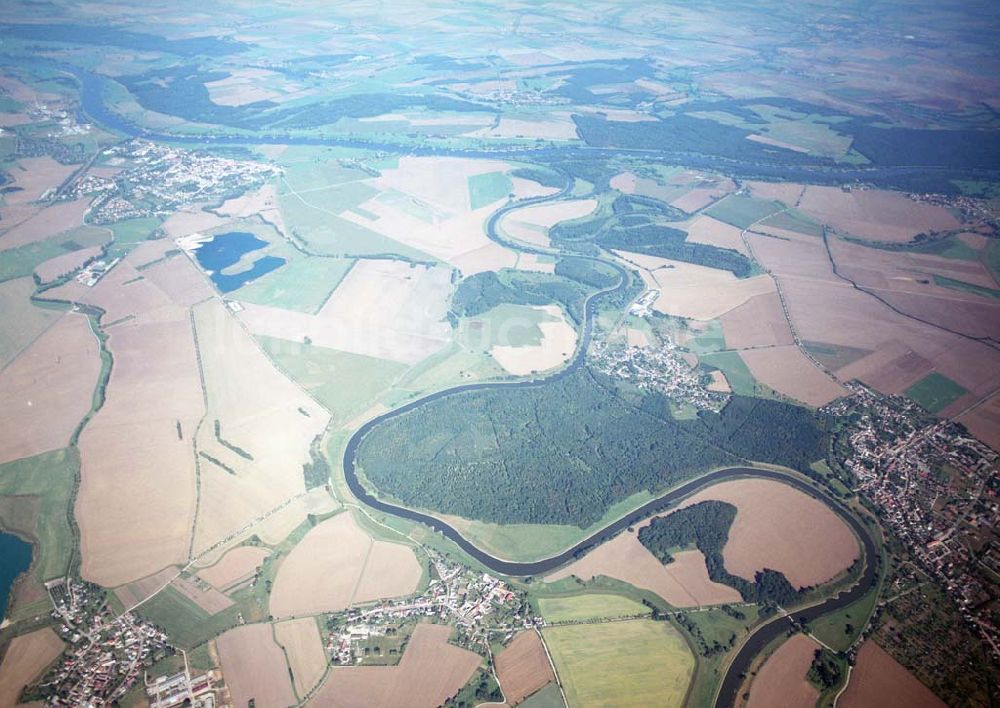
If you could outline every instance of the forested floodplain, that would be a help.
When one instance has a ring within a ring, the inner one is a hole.
[[[582,366],[554,380],[535,386],[507,386],[468,391],[446,396],[391,419],[369,433],[359,447],[358,462],[369,482],[382,493],[407,505],[494,523],[570,524],[585,527],[596,522],[611,505],[639,491],[657,492],[710,469],[739,464],[747,459],[797,466],[803,461],[821,459],[826,444],[822,421],[807,409],[785,403],[735,397],[719,414],[711,413],[692,420],[674,420],[664,402],[653,396],[623,395],[610,380]]]

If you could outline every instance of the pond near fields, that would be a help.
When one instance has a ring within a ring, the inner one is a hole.
[[[0,611],[5,617],[11,589],[18,576],[30,567],[32,559],[32,546],[13,534],[0,533]]]
[[[198,262],[209,274],[221,293],[231,292],[285,264],[285,259],[278,257],[266,255],[253,261],[250,267],[234,273],[222,272],[241,262],[246,254],[266,247],[268,243],[247,232],[234,231],[215,235],[210,239],[200,243],[194,253]]]

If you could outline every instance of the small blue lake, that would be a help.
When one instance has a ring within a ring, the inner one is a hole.
[[[0,533],[0,615],[5,616],[11,588],[16,578],[30,567],[32,559],[32,546],[13,534]]]
[[[222,273],[223,270],[237,264],[244,255],[267,246],[267,242],[260,239],[250,233],[234,231],[215,235],[212,239],[201,244],[195,251],[195,256],[201,266],[210,273],[211,278],[221,292],[226,293],[238,289],[246,283],[267,274],[285,264],[285,259],[268,255],[254,261],[252,267],[241,272],[228,275]]]

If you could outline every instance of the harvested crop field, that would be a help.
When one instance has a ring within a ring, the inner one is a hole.
[[[936,708],[945,706],[944,702],[872,640],[868,640],[861,647],[847,688],[838,701],[838,705],[844,708],[866,708],[873,705],[882,708]]]
[[[214,299],[193,308],[208,404],[206,419],[198,430],[197,443],[200,459],[200,508],[194,546],[195,552],[207,548],[304,490],[302,465],[310,461],[309,450],[312,441],[323,429],[329,417],[319,405],[276,369],[257,344],[220,301]]]
[[[748,181],[744,183],[749,188],[752,196],[760,199],[778,201],[789,207],[794,207],[805,188],[802,184],[783,182],[772,182]]]
[[[700,243],[715,246],[719,248],[731,249],[746,254],[747,250],[741,238],[741,229],[708,216],[700,216],[683,228],[688,234],[686,240],[695,243]]]
[[[963,338],[894,311],[871,295],[856,289],[834,276],[822,240],[813,237],[789,234],[780,239],[751,234],[750,239],[755,255],[780,283],[789,315],[801,340],[868,353],[845,363],[834,372],[842,381],[857,378],[885,393],[900,393],[935,369],[970,392],[954,403],[959,410],[991,392],[995,386],[995,372],[1000,366],[1000,353],[978,342]]]
[[[786,345],[752,349],[741,351],[740,355],[756,379],[777,391],[805,404],[815,407],[819,407],[835,399],[848,394],[847,389],[819,369],[794,345]]]
[[[198,576],[218,589],[224,591],[233,586],[250,579],[263,562],[270,554],[269,549],[253,546],[240,546],[229,551],[215,564],[199,571]]]
[[[574,327],[567,322],[559,306],[555,305],[548,306],[532,308],[544,312],[548,317],[536,324],[542,334],[541,341],[536,345],[513,346],[509,345],[496,345],[489,350],[492,357],[510,374],[522,375],[549,370],[565,363],[573,354],[576,347],[577,333]]]
[[[806,675],[813,661],[814,652],[821,647],[816,641],[804,634],[796,634],[784,642],[766,661],[756,675],[750,687],[750,696],[746,708],[812,708],[819,697],[819,691],[807,680]]]
[[[723,551],[726,570],[752,581],[756,572],[768,568],[782,571],[795,587],[813,586],[829,580],[848,568],[860,554],[859,545],[849,528],[838,516],[821,502],[796,489],[776,481],[760,479],[741,479],[717,484],[698,492],[684,502],[682,507],[708,500],[720,500],[736,506],[738,510]]]
[[[327,659],[316,621],[312,617],[278,623],[273,627],[277,643],[284,648],[292,675],[296,692],[300,697],[304,696],[320,681],[327,667]]]
[[[61,653],[65,644],[51,628],[46,627],[12,639],[0,664],[0,706],[13,706],[17,704],[20,694],[24,687],[41,675],[44,671]]]
[[[747,302],[724,314],[721,319],[726,346],[733,349],[741,349],[749,347],[789,345],[795,342],[784,315],[779,298],[776,292],[751,297]]]
[[[551,582],[573,575],[585,581],[601,575],[627,582],[638,588],[653,592],[675,607],[690,607],[740,601],[741,597],[734,588],[710,581],[703,555],[698,551],[683,551],[674,555],[674,562],[665,566],[640,543],[635,532],[626,531],[588,553],[582,558],[547,576],[544,580]]]
[[[83,218],[90,206],[90,198],[85,198],[70,202],[59,202],[45,208],[0,235],[0,252],[27,244],[41,241],[79,226],[83,223]]]
[[[175,589],[211,616],[233,605],[233,601],[218,590],[203,581],[199,583],[196,579],[179,577],[171,583]]]
[[[844,191],[840,187],[810,186],[806,188],[798,208],[840,232],[877,241],[907,242],[920,232],[945,231],[960,228],[960,223],[945,207],[917,202],[898,192],[879,190],[858,190]]]
[[[127,608],[131,608],[159,591],[178,577],[180,571],[177,566],[169,566],[161,571],[114,589],[115,594],[121,603]]]
[[[79,314],[67,313],[37,339],[6,368],[0,371],[0,399],[5,403],[0,409],[0,428],[5,432],[0,438],[0,463],[34,455],[66,446],[72,434],[91,407],[101,365],[97,340],[87,317]]]
[[[682,705],[695,665],[695,660],[681,635],[667,623],[648,620],[631,620],[620,622],[549,627],[543,630],[543,637],[552,657],[571,706],[617,706]]]
[[[989,399],[961,417],[959,421],[981,440],[988,444],[996,450],[1000,450],[1000,393]]]
[[[298,342],[308,337],[314,345],[410,364],[415,363],[444,347],[450,339],[451,329],[445,318],[452,287],[449,269],[411,264],[395,260],[359,260],[316,315],[248,304],[240,316],[254,334]]]
[[[31,303],[30,298],[36,287],[31,277],[24,277],[0,283],[0,309],[5,315],[0,325],[0,367],[5,366],[63,315],[60,312],[41,308]]]
[[[279,618],[309,615],[346,609],[353,603],[406,595],[416,590],[423,570],[409,547],[374,540],[358,526],[350,512],[344,512],[317,525],[295,546],[281,565],[274,583],[270,601],[271,614]]]
[[[252,699],[257,706],[289,706],[297,703],[282,649],[274,642],[271,624],[247,624],[229,630],[215,640],[225,680],[230,692],[231,702],[233,706],[247,706]]]
[[[111,329],[108,344],[114,359],[105,403],[81,434],[81,482],[75,513],[80,527],[83,577],[111,587],[140,578],[186,559],[195,503],[195,467],[189,439],[204,411],[193,333],[186,311],[173,305],[161,291],[145,280],[150,297],[128,301],[129,292],[103,293],[105,282],[117,292],[119,284],[106,278],[90,290],[120,312],[135,312],[137,317]],[[129,499],[129,504],[107,504],[110,498]]]
[[[516,705],[551,681],[555,680],[541,638],[534,630],[526,630],[519,633],[495,658],[496,669],[506,702],[511,705]]]
[[[593,212],[597,205],[597,199],[582,199],[580,200],[567,200],[527,207],[506,213],[500,225],[501,229],[512,238],[535,246],[550,247],[548,233],[551,228],[560,222],[581,218]]]
[[[100,254],[101,248],[97,246],[92,246],[63,254],[50,259],[42,263],[35,268],[34,273],[42,283],[48,283],[81,267],[84,263]]]
[[[482,661],[479,655],[447,643],[452,628],[444,625],[422,623],[417,625],[398,665],[390,667],[336,667],[331,670],[326,682],[310,702],[311,705],[335,708],[354,708],[358,706],[377,706],[381,708],[412,708],[416,706],[438,706],[462,688]]]
[[[698,265],[639,254],[624,252],[616,252],[627,262],[642,269],[648,285],[659,288],[661,292],[653,305],[653,309],[671,315],[700,320],[715,319],[746,302],[755,296],[774,292],[775,284],[769,276],[761,275],[740,280],[730,272]]]

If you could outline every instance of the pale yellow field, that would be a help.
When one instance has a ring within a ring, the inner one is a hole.
[[[503,217],[500,226],[504,233],[517,240],[533,245],[544,247],[550,247],[548,231],[559,222],[581,218],[593,212],[597,205],[597,199],[580,199],[578,200],[563,200],[550,203],[527,207],[510,212]]]
[[[240,546],[229,551],[216,563],[199,571],[198,576],[218,589],[223,591],[252,577],[263,561],[271,552],[266,548],[250,546]]]
[[[79,268],[90,259],[96,257],[101,251],[100,247],[94,246],[62,254],[46,261],[36,267],[34,273],[43,283],[48,283]]]
[[[748,347],[786,345],[794,344],[794,339],[783,312],[777,291],[756,296],[722,316],[723,332],[727,348],[740,349]]]
[[[118,265],[93,288],[86,289],[81,299],[105,308],[104,323],[131,317],[110,328],[108,344],[114,359],[104,405],[84,430],[80,438],[81,481],[75,512],[80,527],[83,577],[111,587],[143,577],[186,559],[195,501],[195,462],[190,439],[204,411],[193,333],[187,310],[177,304],[148,278],[125,286],[124,282],[138,275],[128,260]],[[129,499],[129,504],[109,503],[117,499]]]
[[[601,575],[621,580],[656,594],[675,607],[691,607],[740,601],[741,597],[735,589],[709,580],[703,555],[698,551],[685,551],[675,554],[673,563],[664,565],[639,542],[636,532],[627,531],[596,548],[580,559],[546,577],[545,582],[552,582],[573,575],[585,581]]]
[[[15,706],[23,688],[42,674],[45,670],[61,653],[65,645],[51,628],[46,627],[14,638],[7,649],[0,667],[0,706]]]
[[[281,565],[274,583],[270,601],[271,614],[279,618],[303,616],[346,609],[353,603],[373,600],[379,598],[407,595],[415,590],[421,575],[420,565],[410,548],[380,541],[376,542],[358,526],[350,512],[344,512],[315,526],[291,552]]]
[[[775,291],[775,284],[769,276],[763,275],[739,280],[730,272],[687,263],[627,252],[615,252],[625,261],[640,268],[648,286],[660,289],[660,295],[654,303],[653,308],[666,314],[705,321],[716,318],[748,301],[751,297]]]
[[[814,407],[819,407],[833,400],[849,393],[847,389],[818,368],[794,345],[779,346],[742,350],[740,355],[756,379],[783,394]]]
[[[819,691],[805,678],[813,660],[814,652],[821,647],[816,641],[804,634],[796,634],[784,642],[767,660],[759,670],[750,687],[750,696],[746,708],[805,708],[814,706],[819,696]]]
[[[304,491],[303,464],[309,461],[309,444],[324,428],[329,416],[324,410],[293,383],[276,370],[252,338],[220,301],[214,299],[193,307],[208,404],[206,418],[197,435],[198,450],[221,461],[237,473],[231,474],[203,457],[199,460],[200,478],[200,507],[194,545],[195,553],[232,534],[249,522],[267,513],[286,500]],[[214,428],[214,420],[220,421],[222,439],[245,451],[252,459],[246,459],[217,441]]]
[[[252,698],[257,706],[282,707],[297,703],[288,671],[288,666],[281,648],[274,642],[271,624],[247,624],[230,629],[219,637],[216,642],[226,684],[229,689],[232,706],[246,706]]]
[[[711,372],[712,379],[711,383],[707,386],[707,390],[725,393],[731,392],[731,387],[723,372],[719,370],[715,370]]]
[[[201,206],[193,206],[186,209],[177,211],[164,221],[162,227],[169,237],[173,239],[189,235],[193,233],[207,231],[225,224],[230,220],[201,210]]]
[[[90,408],[100,369],[99,347],[87,317],[81,314],[69,313],[64,315],[25,350],[6,368],[0,371],[0,424],[0,463],[67,446],[73,432]]]
[[[538,323],[538,327],[542,332],[542,341],[537,345],[521,346],[497,345],[490,348],[490,354],[509,374],[524,375],[548,370],[562,365],[573,355],[576,346],[577,334],[575,328],[566,321],[560,308],[555,305],[534,308],[544,310],[552,319]]]
[[[301,697],[306,695],[321,679],[326,669],[327,659],[316,622],[312,617],[278,623],[273,627],[278,644],[283,647],[287,656],[297,694]]]
[[[749,187],[751,196],[761,199],[779,201],[787,207],[794,207],[806,188],[802,184],[778,182],[746,181],[745,185]]]
[[[698,492],[683,503],[682,508],[706,500],[720,500],[738,507],[723,554],[726,570],[752,581],[756,572],[769,568],[783,572],[791,584],[797,587],[813,586],[829,580],[848,568],[860,554],[858,542],[846,524],[823,503],[789,486],[776,481],[751,478],[719,483]]]
[[[416,363],[445,346],[451,337],[451,328],[445,319],[451,288],[449,268],[417,266],[394,260],[362,260],[355,265],[316,315],[248,304],[239,317],[256,334],[300,342],[307,336],[315,345],[407,363]]]
[[[421,623],[416,628],[398,665],[389,667],[334,667],[326,682],[310,702],[312,706],[327,708],[354,708],[358,706],[378,706],[382,708],[411,708],[415,706],[438,706],[462,688],[482,661],[479,655],[451,644],[447,641],[451,630],[450,626]]]
[[[687,241],[706,244],[722,248],[735,250],[746,255],[747,250],[741,238],[741,229],[717,220],[707,215],[701,215],[682,228],[688,232]]]

